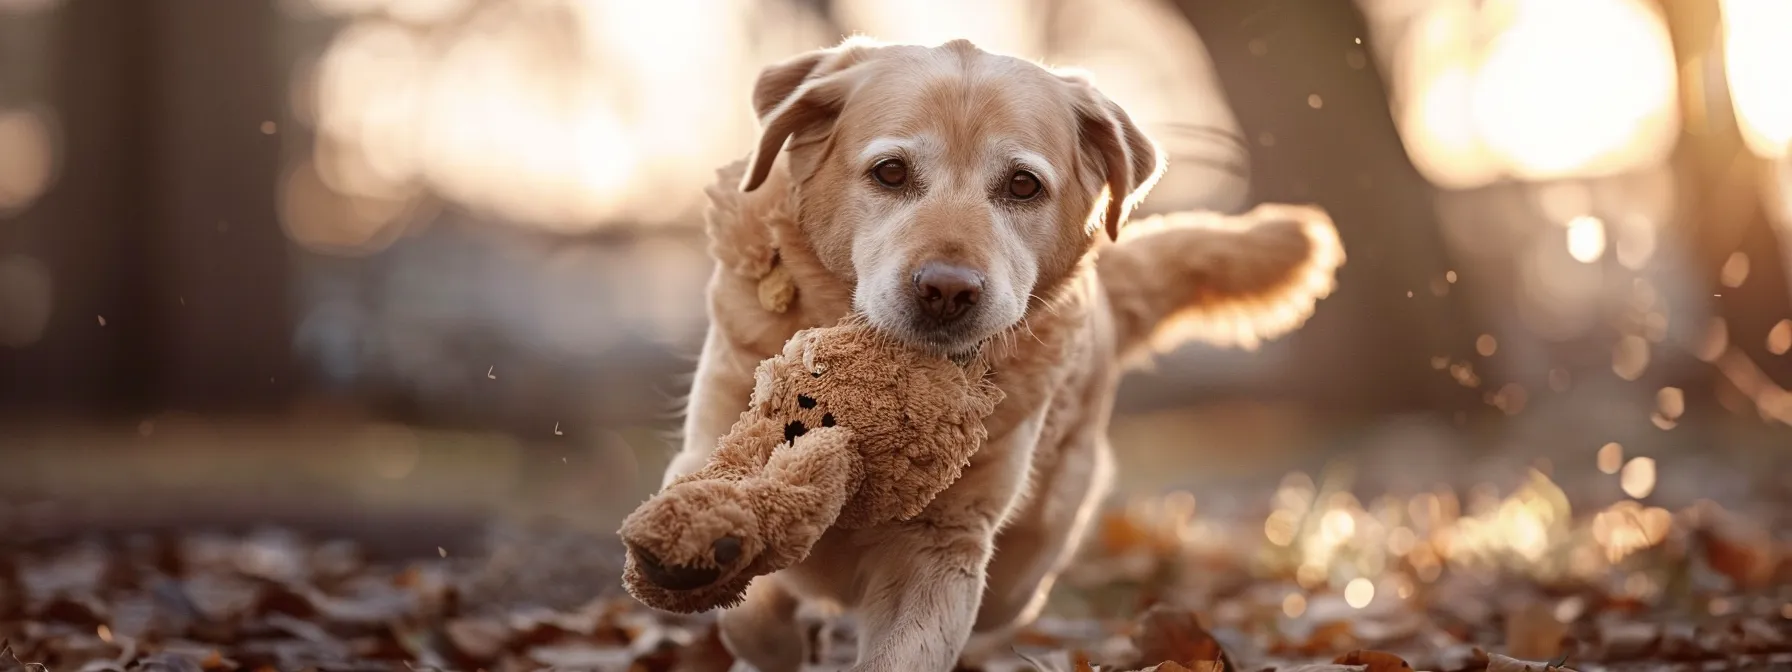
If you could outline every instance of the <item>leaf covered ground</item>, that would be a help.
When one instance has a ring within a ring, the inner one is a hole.
[[[1706,500],[1672,511],[1629,499],[1577,515],[1551,479],[1536,471],[1506,492],[1437,490],[1360,501],[1348,492],[1294,473],[1251,515],[1204,515],[1187,493],[1139,499],[1107,512],[1081,558],[1058,585],[1049,614],[1009,642],[966,654],[967,670],[1104,670],[1459,671],[1792,669],[1792,553],[1784,505],[1734,512]],[[707,617],[679,617],[647,610],[618,590],[619,552],[613,537],[568,526],[494,524],[482,548],[466,553],[437,549],[409,559],[372,558],[354,539],[312,538],[280,527],[228,532],[163,532],[64,538],[0,547],[0,672],[140,670],[586,670],[720,672],[734,665]],[[811,629],[815,670],[839,669],[850,663],[855,633],[850,620],[816,612]]]

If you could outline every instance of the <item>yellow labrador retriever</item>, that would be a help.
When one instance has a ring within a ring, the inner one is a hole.
[[[856,670],[934,672],[952,669],[974,631],[998,638],[1035,618],[1055,577],[1068,564],[1106,491],[1112,467],[1105,432],[1123,366],[1192,335],[1247,346],[1297,327],[1329,291],[1343,256],[1330,222],[1318,209],[1268,205],[1241,217],[1190,214],[1141,222],[1114,244],[1122,223],[1164,167],[1157,149],[1125,113],[1084,78],[982,50],[961,39],[935,47],[884,45],[857,38],[765,68],[753,95],[764,133],[749,160],[723,171],[747,194],[714,192],[709,231],[718,264],[708,290],[711,322],[690,397],[682,447],[664,481],[697,470],[748,403],[754,366],[799,329],[834,322],[849,310],[861,311],[881,329],[920,347],[956,354],[984,347],[1007,398],[988,423],[989,439],[957,481],[915,519],[864,530],[830,532],[796,567],[752,582],[744,603],[721,614],[722,637],[735,654],[763,672],[796,671],[808,654],[795,614],[802,600],[824,600],[855,611],[862,628]],[[795,299],[768,310],[761,279],[773,263],[792,279]]]

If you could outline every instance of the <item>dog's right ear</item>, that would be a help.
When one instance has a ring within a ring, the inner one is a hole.
[[[741,185],[742,191],[751,192],[763,184],[786,140],[797,132],[831,122],[839,113],[851,88],[846,72],[878,46],[865,38],[850,38],[837,47],[809,52],[767,67],[761,73],[753,90],[753,104],[761,125],[761,134]]]

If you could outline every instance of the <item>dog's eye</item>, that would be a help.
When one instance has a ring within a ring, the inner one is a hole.
[[[1008,192],[1011,197],[1020,200],[1030,200],[1041,192],[1042,186],[1037,177],[1030,172],[1022,170],[1014,173],[1009,181]]]
[[[882,185],[893,188],[900,187],[906,183],[908,175],[906,164],[899,159],[887,159],[875,165],[872,170],[872,176]]]

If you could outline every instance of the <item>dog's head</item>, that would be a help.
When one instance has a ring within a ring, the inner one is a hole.
[[[1031,62],[985,52],[960,39],[937,47],[876,44],[856,37],[832,49],[807,53],[764,70],[753,94],[763,131],[741,187],[749,192],[763,183],[788,139],[788,164],[797,190],[799,222],[819,258],[832,272],[855,283],[854,306],[880,330],[916,346],[947,353],[964,352],[1023,319],[1028,309],[1071,274],[1100,234],[1112,236],[1163,169],[1159,151],[1125,113],[1080,75],[1050,71]]]

